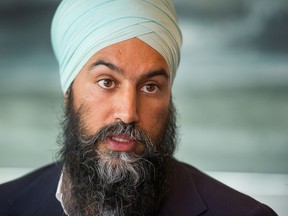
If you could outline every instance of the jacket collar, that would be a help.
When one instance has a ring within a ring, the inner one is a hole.
[[[29,179],[26,181],[30,183],[26,185],[23,188],[14,198],[10,199],[10,203],[18,214],[24,216],[33,215],[37,213],[37,215],[53,215],[64,215],[60,203],[56,200],[55,196],[57,184],[59,180],[60,175],[62,168],[62,164],[55,163],[57,164],[47,166],[35,172],[38,174],[35,176],[30,176],[31,180]],[[45,208],[46,212],[42,212]],[[29,174],[28,176],[25,178],[29,178]],[[47,208],[49,211],[47,212]]]
[[[206,211],[207,207],[201,197],[197,189],[197,187],[194,181],[195,181],[191,174],[191,171],[188,166],[173,159],[172,160],[172,171],[173,173],[171,179],[169,188],[170,188],[167,198],[164,204],[161,209],[160,214],[162,216],[184,216],[188,215],[193,216],[197,216]]]

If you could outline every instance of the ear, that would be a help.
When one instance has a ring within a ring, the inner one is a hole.
[[[68,102],[71,92],[71,86],[70,86],[64,95],[64,104],[65,108],[67,108]]]

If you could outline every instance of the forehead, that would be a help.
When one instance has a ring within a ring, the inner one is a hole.
[[[137,38],[132,38],[134,39],[130,39],[117,43],[113,44],[100,50],[93,55],[86,64],[85,67],[91,68],[96,61],[101,60],[107,61],[112,63],[122,68],[128,68],[137,66],[138,69],[147,69],[150,67],[155,67],[162,68],[166,71],[169,76],[169,70],[168,65],[166,61],[162,55],[157,51],[144,42]]]

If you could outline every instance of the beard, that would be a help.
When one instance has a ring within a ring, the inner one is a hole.
[[[148,216],[156,215],[159,208],[167,192],[169,177],[170,161],[176,147],[176,133],[175,110],[171,100],[169,112],[157,137],[152,140],[146,132],[132,124],[126,124],[122,122],[118,122],[104,126],[91,136],[87,134],[84,122],[83,114],[85,111],[84,105],[75,111],[74,107],[72,90],[68,98],[64,121],[63,123],[62,148],[59,154],[64,163],[63,180],[62,189],[64,206],[70,216],[82,216],[86,215],[105,216],[117,216],[142,215]],[[140,143],[145,147],[142,153],[138,155],[132,152],[104,151],[97,150],[97,144],[104,142],[109,136],[124,135]]]

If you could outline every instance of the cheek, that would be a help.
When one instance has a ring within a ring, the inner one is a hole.
[[[108,102],[107,104],[107,100],[105,101],[97,100],[94,96],[94,99],[89,99],[84,102],[83,101],[82,107],[83,105],[82,120],[84,126],[85,124],[86,132],[90,135],[95,134],[100,128],[110,123],[111,123],[109,119],[110,119],[112,110],[111,109],[111,105],[110,107]]]
[[[147,109],[145,113],[143,115],[143,128],[151,137],[151,138],[155,139],[159,136],[163,129],[165,123],[168,116],[169,111],[168,104],[166,107],[166,105],[163,107],[156,107]]]

